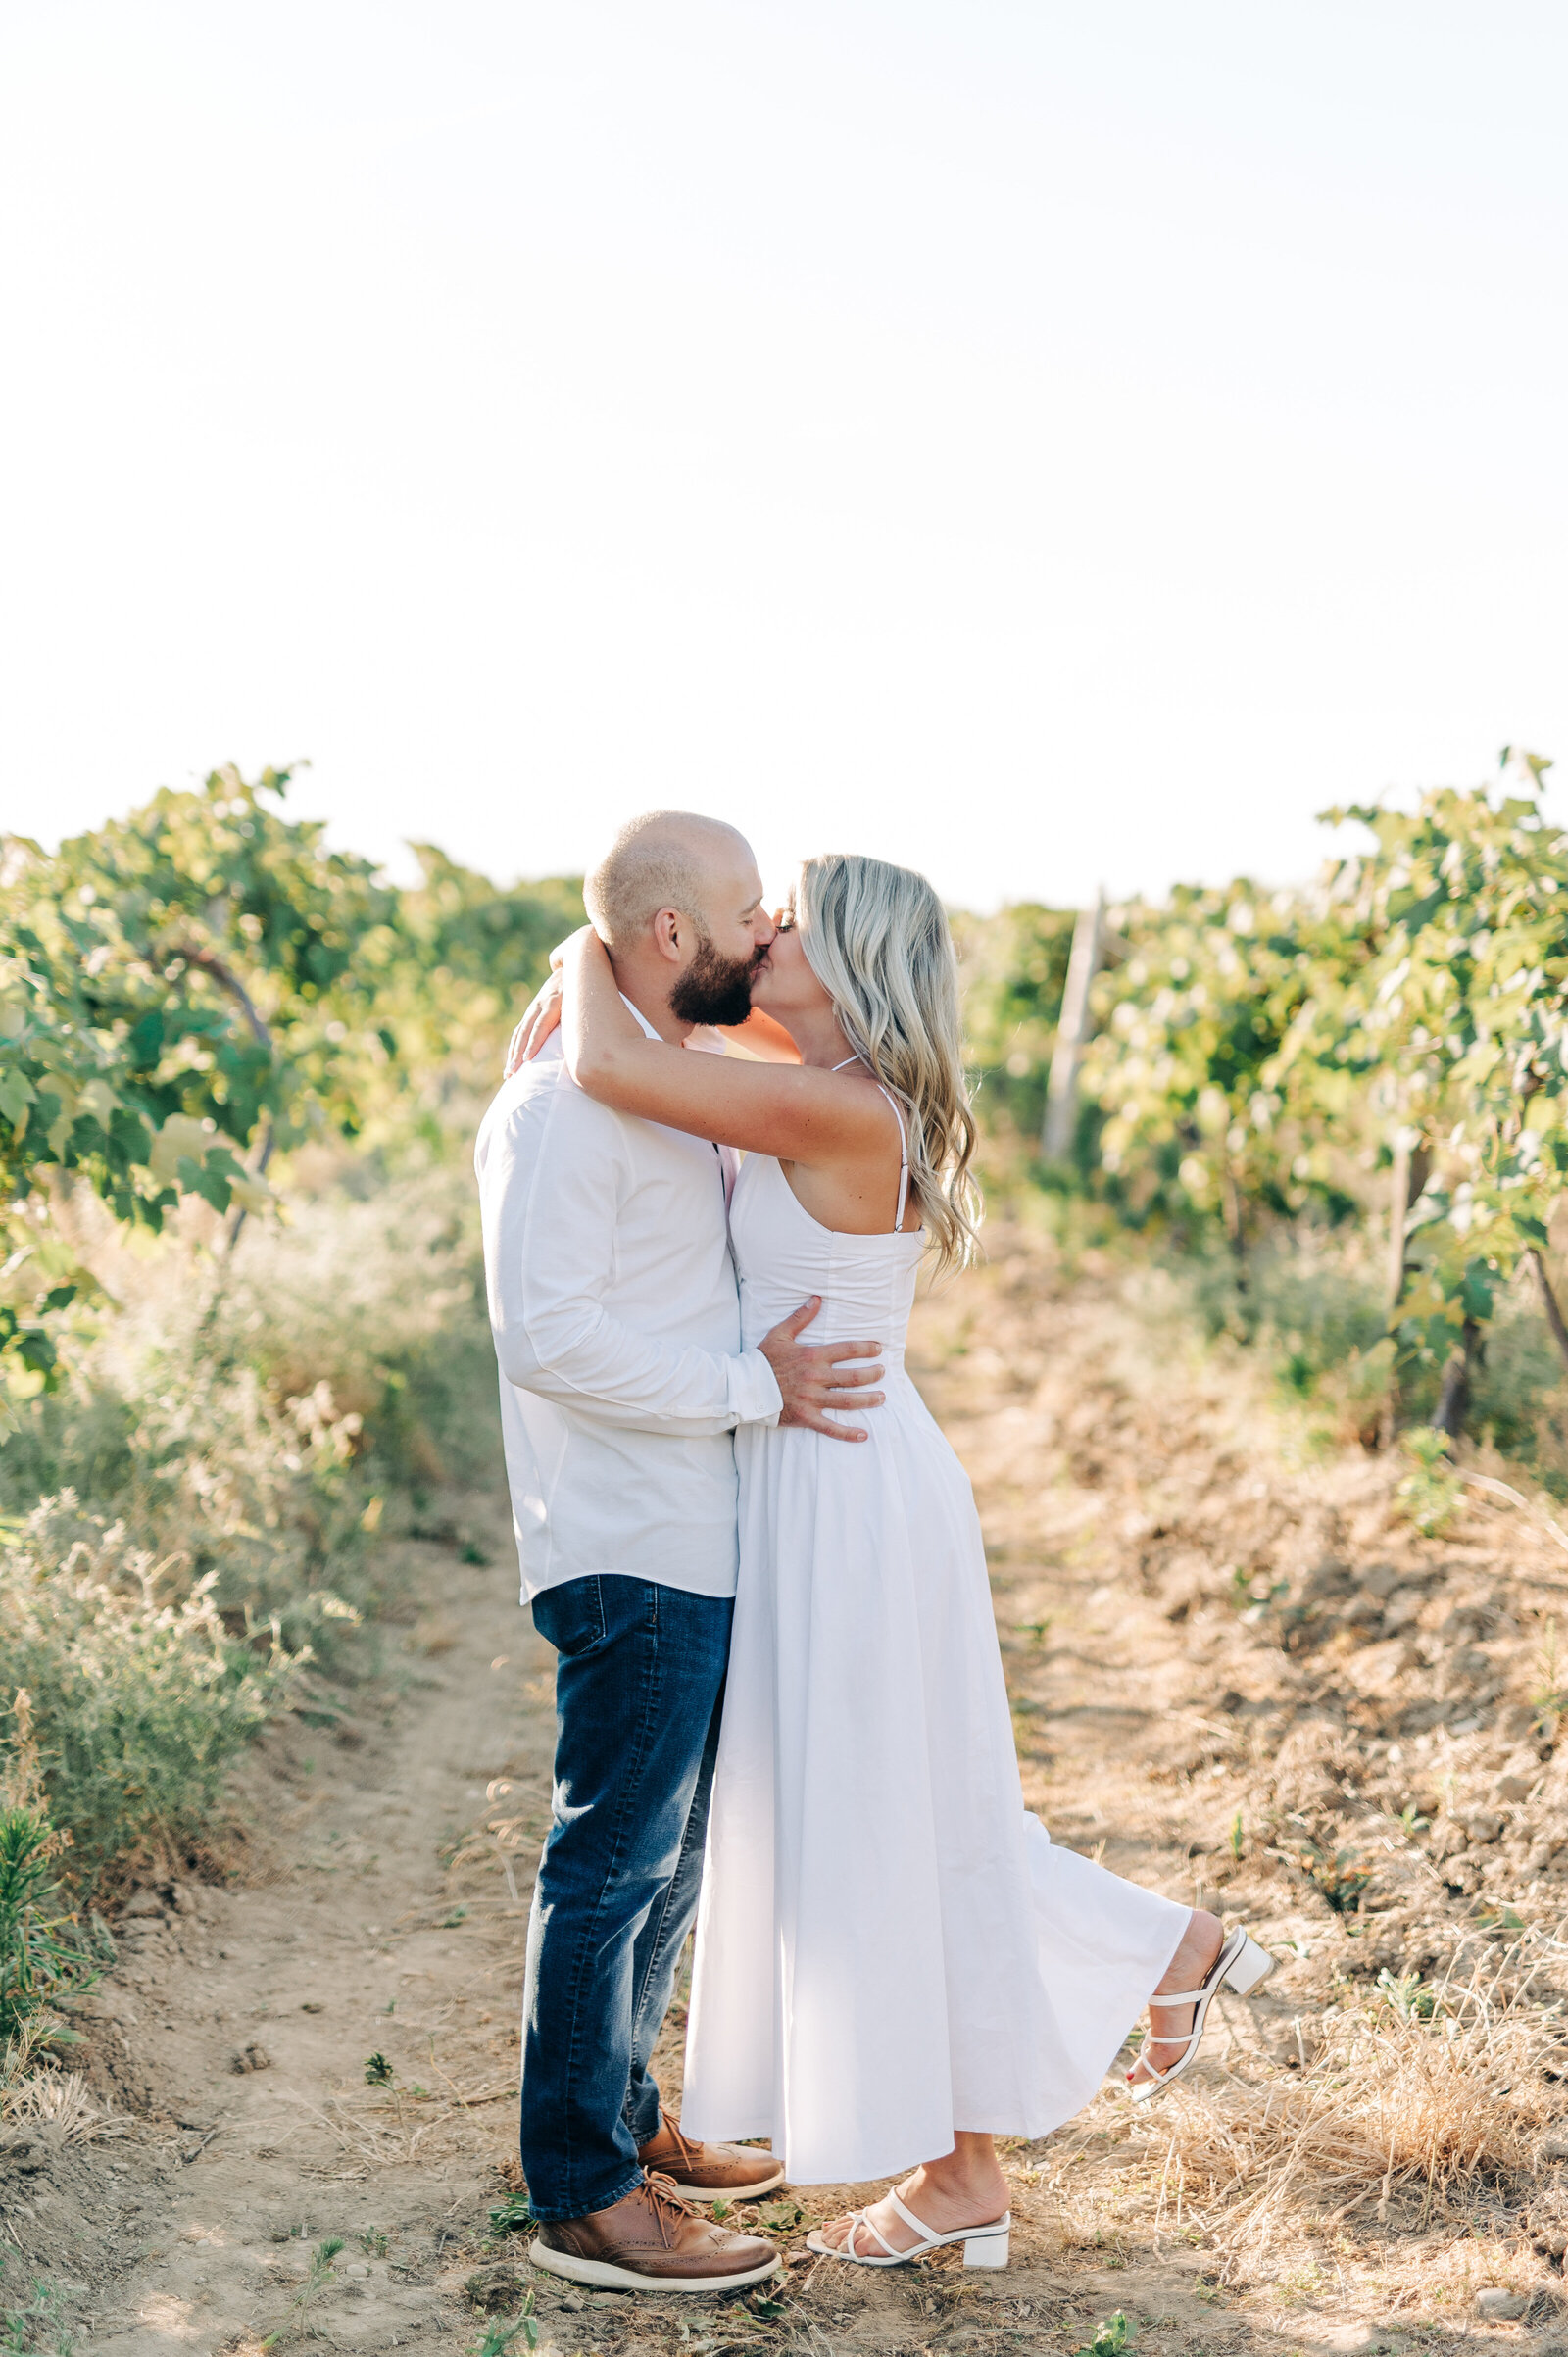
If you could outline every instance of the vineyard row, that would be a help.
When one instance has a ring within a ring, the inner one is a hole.
[[[1410,811],[1365,807],[1328,813],[1364,831],[1365,847],[1334,860],[1313,887],[1272,892],[1243,880],[1082,916],[1026,905],[957,920],[979,1105],[993,1132],[1043,1138],[1031,1176],[1093,1197],[1128,1225],[1223,1234],[1242,1285],[1257,1238],[1289,1224],[1387,1236],[1383,1350],[1391,1368],[1437,1370],[1436,1424],[1457,1433],[1488,1326],[1515,1276],[1528,1265],[1565,1362],[1568,1338],[1544,1258],[1552,1207],[1568,1183],[1568,837],[1544,812],[1544,760],[1508,753],[1495,788],[1433,790]],[[105,1305],[61,1208],[84,1185],[122,1222],[157,1231],[184,1198],[203,1198],[231,1243],[300,1146],[335,1134],[370,1154],[438,1153],[474,1115],[513,1017],[582,905],[569,879],[500,887],[420,846],[421,882],[403,890],[285,813],[287,774],[220,772],[51,854],[10,837],[0,859],[0,1382],[13,1407],[46,1385]]]

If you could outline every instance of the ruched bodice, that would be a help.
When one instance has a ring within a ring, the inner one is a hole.
[[[752,1154],[741,1168],[731,1206],[731,1237],[740,1287],[743,1348],[750,1349],[811,1295],[821,1296],[822,1308],[803,1339],[812,1344],[858,1339],[874,1340],[891,1373],[901,1369],[924,1241],[921,1231],[854,1235],[825,1229],[801,1205],[775,1158]]]

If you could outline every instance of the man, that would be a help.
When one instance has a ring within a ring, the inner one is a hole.
[[[734,1159],[712,1144],[599,1106],[570,1082],[556,1038],[506,1082],[482,1124],[477,1149],[490,1314],[501,1372],[502,1418],[525,1600],[557,1655],[558,1737],[551,1825],[532,1900],[526,1968],[520,2151],[539,2230],[534,2262],[579,2282],[662,2291],[732,2288],[777,2272],[774,2245],[702,2218],[679,2195],[756,2196],[781,2181],[772,2155],[755,2148],[694,2145],[664,2116],[648,2066],[697,1903],[737,1569],[736,1424],[779,1421],[849,1437],[823,1410],[873,1401],[875,1342],[803,1346],[813,1301],[744,1352],[726,1214]],[[732,828],[688,814],[659,811],[629,824],[585,887],[624,998],[653,1036],[683,1045],[699,1025],[744,1021],[755,968],[773,936],[751,849]]]

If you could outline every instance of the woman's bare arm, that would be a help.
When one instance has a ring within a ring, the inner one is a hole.
[[[745,1024],[738,1026],[723,1025],[715,1027],[719,1035],[747,1055],[768,1063],[799,1064],[802,1060],[799,1050],[788,1031],[760,1007],[754,1007]]]
[[[647,1037],[620,996],[608,956],[597,937],[588,931],[572,938],[564,966],[563,1040],[568,1068],[585,1093],[616,1108],[720,1143],[808,1164],[857,1154],[885,1142],[886,1105],[851,1077],[808,1067],[698,1055]]]
[[[559,970],[566,950],[564,943],[552,953],[552,971],[523,1012],[513,1032],[504,1063],[503,1079],[508,1079],[538,1053],[550,1036],[560,1027],[562,990]],[[800,1064],[800,1053],[788,1031],[760,1008],[754,1007],[745,1024],[713,1026],[714,1035],[728,1041],[745,1055],[763,1062]]]

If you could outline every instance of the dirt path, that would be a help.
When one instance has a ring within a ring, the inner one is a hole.
[[[1132,2226],[1139,2167],[1156,2147],[1108,2095],[1072,2132],[1008,2156],[1017,2225],[1012,2267],[993,2279],[944,2261],[887,2276],[813,2266],[802,2249],[806,2225],[843,2204],[830,2187],[765,2206],[793,2260],[783,2312],[570,2293],[527,2270],[519,2238],[490,2232],[514,2147],[520,1949],[531,1867],[547,1807],[552,1657],[516,1607],[503,1500],[463,1506],[488,1529],[488,1566],[430,1545],[415,1549],[418,1591],[430,1599],[378,1717],[342,1737],[295,1725],[275,1732],[248,1768],[241,1812],[253,1835],[243,1876],[228,1890],[191,1883],[137,1897],[119,1969],[97,2001],[95,2070],[119,2091],[127,2133],[0,2157],[8,2259],[0,2306],[38,2311],[7,2346],[56,2348],[65,2330],[105,2357],[257,2357],[263,2345],[464,2351],[480,2347],[487,2298],[508,2309],[531,2283],[546,2356],[760,2347],[866,2352],[1082,2348],[1098,2317],[1124,2308],[1150,2355],[1403,2346],[1362,2276],[1320,2275],[1309,2296],[1220,2287],[1201,2234]],[[1270,1432],[1240,1420],[1235,1391],[1195,1371],[1144,1385],[1125,1361],[1129,1330],[1093,1287],[1052,1292],[1036,1254],[1021,1252],[921,1312],[911,1364],[976,1478],[1029,1794],[1058,1838],[1177,1897],[1215,1889],[1298,1945],[1298,1980],[1338,1931],[1324,1906],[1274,1882],[1250,1887],[1223,1836],[1247,1764],[1247,1697],[1228,1691],[1222,1641],[1169,1600],[1188,1557],[1208,1567],[1282,1497]],[[1302,2000],[1290,1990],[1231,2025],[1243,2041],[1275,2035]],[[662,2059],[666,2087],[678,2090],[679,2006]],[[499,1813],[516,1829],[510,1859],[483,1830]]]
[[[82,2153],[109,2176],[107,2227],[129,2270],[94,2298],[90,2345],[112,2357],[150,2357],[155,2350],[246,2351],[278,2329],[360,2349],[448,2346],[476,2234],[504,2190],[495,2166],[506,2155],[517,2066],[515,1967],[528,1888],[510,1889],[497,1846],[452,1867],[464,1836],[484,1823],[491,1779],[514,1784],[505,1809],[536,1825],[547,1795],[551,1726],[545,1649],[510,1595],[509,1539],[493,1501],[489,1566],[463,1565],[447,1549],[417,1548],[419,1586],[429,1597],[380,1723],[339,1736],[298,1726],[277,1733],[248,1770],[240,1810],[254,1837],[245,1882],[227,1891],[193,1883],[140,1895],[124,1928],[122,1967],[99,1998],[97,2043],[119,2086],[153,2115],[125,2144],[89,2145]],[[341,2239],[324,2285],[310,2289],[313,2252]],[[392,2071],[388,2086],[366,2083],[372,2054]]]

